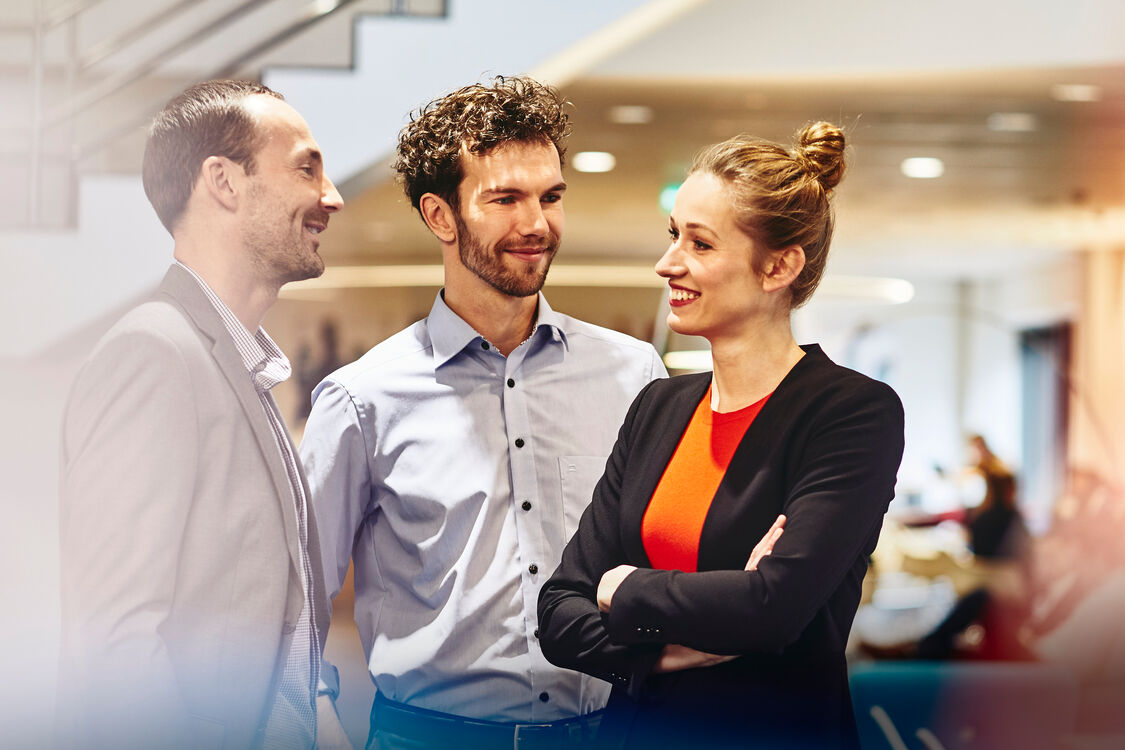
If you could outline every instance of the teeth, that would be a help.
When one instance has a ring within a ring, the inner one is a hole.
[[[670,299],[676,301],[686,301],[698,298],[701,294],[689,290],[672,288],[670,291]]]
[[[307,227],[309,231],[315,235],[321,233],[322,229],[323,228],[312,226],[308,226],[310,227]]]

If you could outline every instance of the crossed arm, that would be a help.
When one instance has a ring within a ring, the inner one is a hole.
[[[690,573],[620,566],[631,561],[623,546],[621,497],[627,482],[635,481],[627,470],[632,451],[644,451],[644,427],[638,427],[643,394],[630,411],[591,504],[563,556],[562,563],[540,593],[540,642],[548,659],[558,665],[583,671],[633,691],[650,673],[717,663],[703,654],[735,656],[752,653],[777,653],[799,638],[811,620],[826,605],[857,564],[876,533],[891,496],[902,449],[902,409],[892,391],[879,383],[849,391],[818,409],[791,455],[795,464],[782,503],[786,517],[765,534],[742,570],[712,570]]]
[[[737,657],[730,655],[719,655],[697,650],[680,644],[666,644],[653,669],[653,673],[670,672],[700,667],[710,666],[732,660]],[[603,574],[597,587],[597,600],[599,611],[606,614],[610,611],[613,595],[624,580],[638,568],[631,565],[619,565]],[[774,546],[783,533],[786,518],[783,513],[776,519],[771,527],[755,546],[744,568],[745,571],[755,571],[761,560],[771,554]]]

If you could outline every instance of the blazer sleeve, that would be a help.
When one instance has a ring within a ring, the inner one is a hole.
[[[185,356],[175,342],[155,332],[132,330],[107,341],[85,365],[73,387],[63,426],[60,501],[60,556],[64,690],[73,701],[68,707],[85,736],[129,746],[158,745],[179,734],[178,724],[187,717],[162,631],[177,593],[177,570],[186,522],[192,507],[198,463],[199,430],[192,384]]]
[[[640,568],[627,577],[617,589],[606,621],[609,639],[613,644],[676,643],[711,653],[734,654],[776,652],[798,639],[817,611],[824,606],[877,533],[893,493],[903,449],[903,411],[897,395],[885,384],[865,380],[865,386],[827,400],[805,445],[795,445],[796,479],[784,503],[787,524],[771,555],[763,560],[756,571],[728,570],[687,573]]]
[[[565,547],[560,565],[541,589],[538,602],[539,642],[545,657],[557,666],[581,671],[633,691],[639,688],[658,660],[663,647],[659,644],[625,646],[610,639],[605,616],[599,612],[596,600],[597,586],[604,571],[628,562],[621,540],[619,504],[622,482],[629,456],[632,430],[642,403],[651,389],[651,383],[639,393],[629,410],[607,463],[605,471],[595,488],[592,501],[582,516],[575,534]]]

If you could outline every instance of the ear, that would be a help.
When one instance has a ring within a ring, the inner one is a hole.
[[[237,210],[240,199],[244,191],[246,174],[243,168],[226,157],[218,156],[210,156],[203,161],[195,190],[201,191],[208,197],[232,213]]]
[[[421,198],[419,204],[419,212],[430,230],[440,241],[446,244],[454,244],[457,239],[457,228],[454,216],[454,209],[443,199],[432,193],[424,193]]]
[[[797,278],[805,266],[806,259],[803,249],[800,245],[791,245],[771,253],[762,274],[763,289],[768,293],[789,287]]]

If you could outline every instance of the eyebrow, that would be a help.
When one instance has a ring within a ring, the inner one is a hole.
[[[299,155],[299,160],[308,159],[314,162],[323,164],[322,154],[319,150],[311,148],[307,148],[304,152]]]
[[[494,188],[488,189],[482,191],[483,195],[503,194],[504,195],[522,195],[528,193],[524,189],[513,187],[502,186]],[[560,182],[544,191],[544,194],[554,192],[565,192],[567,188],[566,182]]]
[[[715,231],[710,227],[704,224],[697,222],[689,222],[685,225],[684,229],[704,230],[715,235]]]

